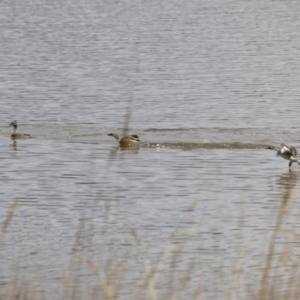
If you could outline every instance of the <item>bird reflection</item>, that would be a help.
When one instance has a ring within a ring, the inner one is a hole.
[[[12,138],[11,139],[12,141],[11,146],[14,148],[12,149],[16,151],[17,149],[17,143],[16,139]]]
[[[298,177],[298,173],[295,172],[291,170],[289,170],[289,171],[281,175],[278,180],[278,183],[281,189],[282,193],[282,198],[284,202],[286,202],[294,196],[296,191],[297,181]]]
[[[129,152],[133,154],[137,154],[139,151],[139,147],[122,147],[118,146],[111,149],[107,162],[106,169],[109,170],[113,162],[117,160],[118,155],[116,154],[120,153],[120,159],[122,159],[124,158],[124,154]]]
[[[139,152],[139,147],[119,147],[119,150],[124,151],[125,151],[136,154]]]
[[[119,147],[115,147],[111,149],[110,154],[110,158],[115,157],[116,157],[116,154],[121,151],[121,153],[123,153],[128,152],[133,153],[135,154],[139,152],[139,147],[123,147],[117,146]]]

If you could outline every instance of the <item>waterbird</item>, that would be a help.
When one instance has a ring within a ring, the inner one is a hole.
[[[281,143],[279,148],[272,146],[267,147],[266,149],[269,149],[277,151],[276,156],[280,156],[285,159],[290,161],[289,163],[289,167],[291,167],[293,162],[297,162],[300,166],[300,164],[296,157],[297,156],[297,152],[296,148],[292,146],[288,146],[282,143]]]
[[[33,137],[29,134],[17,133],[16,134],[17,126],[18,128],[17,121],[14,121],[9,124],[11,126],[13,126],[13,129],[11,133],[10,132],[10,136],[12,139],[16,139],[21,138],[19,139],[25,138],[29,138]]]
[[[140,140],[138,136],[139,135],[131,135],[124,137],[120,139],[118,135],[114,133],[109,133],[108,136],[112,136],[116,138],[116,139],[119,143],[120,146],[124,148],[131,147],[138,147],[140,144]]]

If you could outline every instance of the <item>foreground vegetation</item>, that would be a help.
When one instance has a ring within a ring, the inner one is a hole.
[[[266,243],[267,253],[261,253],[262,266],[253,272],[249,272],[245,253],[248,245],[244,245],[240,256],[232,260],[228,271],[223,273],[221,263],[217,272],[207,272],[212,266],[208,266],[203,262],[201,269],[198,264],[184,262],[184,252],[193,236],[199,232],[198,228],[184,228],[179,226],[166,242],[155,261],[150,258],[147,248],[137,229],[133,228],[128,234],[131,238],[133,246],[125,253],[118,248],[117,243],[112,242],[109,249],[99,249],[99,258],[91,254],[86,250],[91,242],[88,234],[90,225],[83,217],[74,240],[74,249],[68,270],[62,270],[62,295],[45,295],[37,291],[35,283],[24,277],[11,278],[11,282],[2,287],[0,299],[101,299],[113,300],[118,299],[149,299],[153,300],[198,299],[255,299],[259,300],[274,299],[300,299],[300,277],[298,265],[298,234],[297,229],[286,226],[285,221],[296,198],[294,181],[288,183],[282,194],[282,199],[277,212],[277,217],[271,237]],[[19,202],[15,201],[7,213],[6,217],[2,224],[1,233],[2,242],[18,207]],[[284,249],[277,250],[277,240],[287,237]],[[182,218],[187,220],[195,208],[194,202]],[[239,225],[242,232],[243,217],[242,216]],[[222,261],[217,256],[215,260]],[[210,273],[209,278],[206,273]],[[215,273],[215,277],[210,276]]]

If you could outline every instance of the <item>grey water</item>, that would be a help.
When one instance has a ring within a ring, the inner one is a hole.
[[[35,291],[47,299],[64,295],[66,277],[81,276],[86,288],[96,280],[88,270],[82,273],[72,264],[73,256],[92,257],[102,266],[112,259],[112,249],[121,256],[128,252],[141,254],[131,231],[138,233],[148,252],[151,264],[168,263],[170,258],[161,255],[167,246],[172,254],[176,243],[184,236],[190,236],[181,254],[181,262],[176,269],[180,274],[192,263],[196,275],[194,281],[203,280],[206,295],[219,300],[238,264],[243,264],[246,279],[263,266],[282,200],[293,199],[289,213],[285,218],[285,230],[299,227],[299,166],[294,164],[290,171],[287,162],[265,147],[283,142],[300,148],[299,103],[299,2],[218,0],[208,1],[80,1],[17,0],[0,2],[0,91],[1,200],[0,219],[3,223],[14,206],[13,215],[7,228],[2,227],[1,247],[0,292],[5,291],[10,283],[20,277],[26,279]],[[121,133],[138,133],[143,143],[139,151],[123,151],[118,149],[116,140],[106,134],[110,132]],[[135,280],[146,275],[143,263],[131,259],[132,268],[122,292],[124,299],[131,299],[130,294],[137,289]],[[18,131],[32,134],[32,139],[12,141],[9,136],[11,120],[18,120]],[[299,244],[287,236],[278,240],[278,256],[288,241],[293,248],[291,259],[298,260]],[[244,293],[239,299],[254,296]]]

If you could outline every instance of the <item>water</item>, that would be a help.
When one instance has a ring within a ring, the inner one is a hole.
[[[253,1],[132,1],[51,1],[5,1],[0,3],[1,47],[0,57],[1,121],[0,125],[1,165],[1,201],[0,219],[4,221],[15,202],[13,216],[2,239],[0,280],[4,291],[8,282],[25,277],[35,291],[49,299],[66,292],[66,277],[75,287],[74,278],[80,278],[78,296],[99,281],[90,267],[80,268],[78,258],[91,257],[105,269],[114,256],[116,263],[123,260],[131,264],[122,291],[123,298],[128,300],[145,274],[141,250],[132,233],[138,234],[148,252],[150,265],[155,266],[162,260],[163,275],[158,290],[164,295],[163,284],[172,276],[193,275],[192,286],[203,282],[205,296],[223,299],[223,293],[241,264],[245,280],[238,277],[239,286],[251,286],[258,271],[264,266],[269,245],[283,201],[288,202],[288,212],[284,216],[275,251],[278,258],[291,245],[290,261],[284,267],[292,267],[298,259],[296,238],[299,212],[298,205],[299,166],[294,165],[289,172],[287,161],[275,157],[274,152],[264,149],[268,145],[277,145],[282,142],[300,147],[298,121],[299,111],[298,90],[299,2]],[[138,151],[120,151],[113,138],[106,135],[110,132],[122,133],[128,119],[129,133],[137,133],[144,143]],[[18,132],[31,133],[34,138],[13,143],[9,137],[9,123],[15,119],[19,122]],[[179,262],[174,269],[168,264],[176,251],[181,253]],[[239,299],[254,296],[249,292],[240,293]],[[184,247],[180,251],[176,248],[183,239]]]

